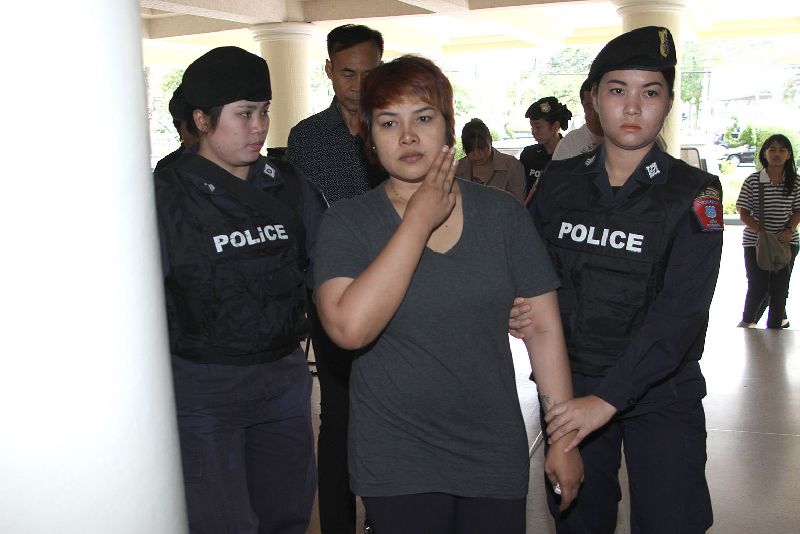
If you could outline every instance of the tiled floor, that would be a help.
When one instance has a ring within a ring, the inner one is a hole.
[[[702,363],[708,386],[708,396],[705,401],[708,433],[708,454],[707,475],[711,491],[715,518],[711,534],[794,534],[800,531],[800,295],[800,272],[793,279],[788,315],[796,326],[790,330],[766,331],[763,319],[759,329],[736,329],[746,288],[741,247],[741,226],[729,226],[726,231],[721,273],[712,307],[705,354]],[[555,532],[545,507],[542,478],[542,456],[540,448],[532,457],[530,490],[528,498],[528,532],[539,534]],[[519,395],[531,438],[539,431],[535,389],[527,379],[529,368],[523,346],[515,345]],[[624,492],[616,534],[628,534],[627,513],[627,496]],[[317,534],[320,528],[315,516],[308,533]],[[316,390],[313,405],[318,415],[318,394]]]

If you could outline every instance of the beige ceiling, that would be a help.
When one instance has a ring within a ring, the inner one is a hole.
[[[332,0],[140,0],[145,63],[185,64],[211,47],[223,44],[233,44],[252,49],[257,48],[248,29],[251,25],[275,22],[309,22],[319,29],[320,40],[332,28],[346,21],[364,22],[383,32],[387,45],[387,56],[413,52],[435,57],[478,50],[518,49],[566,45],[599,44],[620,33],[621,20],[611,0]],[[758,10],[752,0],[684,0],[687,7],[683,39],[728,39],[751,36],[800,35],[800,0],[766,0],[764,9]]]

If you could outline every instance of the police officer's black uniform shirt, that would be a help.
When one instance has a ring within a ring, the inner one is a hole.
[[[526,185],[526,197],[531,190],[537,183],[540,178],[542,173],[552,158],[552,154],[547,152],[544,146],[540,144],[535,144],[524,148],[520,154],[519,159],[525,169]]]
[[[313,247],[320,217],[326,205],[322,196],[306,178],[288,162],[261,157],[251,165],[245,183],[190,149],[176,162],[155,175],[163,265],[166,283],[171,346],[174,354],[190,360],[239,365],[269,362],[290,353],[305,326],[303,316],[306,286],[310,287],[312,269],[308,268],[308,253]],[[256,203],[245,201],[251,191],[260,190],[270,198]]]
[[[611,236],[612,228],[603,236],[599,224],[591,246],[587,244],[586,228],[568,228],[568,217],[580,217],[580,211],[570,213],[554,206],[559,183],[572,183],[572,197],[584,195],[584,205],[600,222],[607,214],[634,212],[639,204],[646,201],[657,207],[670,181],[680,180],[674,184],[701,184],[696,193],[690,193],[683,209],[678,205],[672,235],[662,235],[667,229],[651,230],[658,241],[665,238],[665,254],[657,260],[663,274],[649,281],[653,293],[636,327],[631,330],[617,359],[600,375],[604,377],[595,394],[621,410],[642,400],[670,398],[702,398],[705,394],[705,384],[697,360],[702,350],[708,319],[708,313],[718,274],[722,247],[721,187],[717,178],[673,158],[654,145],[624,186],[614,191],[610,185],[605,167],[605,149],[602,145],[593,151],[567,160],[553,161],[540,182],[536,197],[529,207],[537,226],[545,239],[563,283],[575,287],[575,281],[568,282],[564,277],[571,276],[582,279],[582,274],[571,273],[558,263],[558,238],[571,239],[565,246],[580,250],[579,254],[607,254],[627,251],[598,251],[611,243],[633,250],[642,250],[650,236],[636,237],[631,229]],[[577,300],[587,300],[589,294],[607,302],[624,300],[625,295],[611,294],[608,287],[577,288]],[[567,339],[571,362],[574,356],[569,338],[581,336],[573,332]],[[549,222],[544,219],[547,209]]]
[[[295,167],[288,167],[290,176],[284,176],[288,170],[282,171],[269,164],[269,159],[260,155],[256,162],[250,165],[246,181],[255,187],[269,193],[280,187],[286,179],[298,180],[300,184],[302,197],[302,219],[305,229],[305,244],[306,250],[309,254],[313,249],[322,214],[328,206],[327,202],[322,192]],[[214,188],[201,179],[197,179],[197,187],[211,197],[214,202],[229,210],[236,210],[240,204],[239,201]],[[169,271],[167,251],[162,240],[162,267],[165,274]],[[198,145],[194,145],[182,151],[180,155],[185,154],[189,157],[196,157]],[[180,157],[162,167],[167,168],[180,161]],[[307,284],[310,289],[314,285],[309,277]],[[310,277],[314,271],[310,266],[307,270]],[[219,172],[226,172],[220,168]],[[313,263],[313,256],[309,258]]]
[[[184,152],[186,148],[182,143],[177,149],[161,159],[157,163],[153,171],[156,172],[172,164],[177,161]]]

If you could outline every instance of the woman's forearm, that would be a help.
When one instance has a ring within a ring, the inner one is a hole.
[[[739,209],[740,219],[748,228],[754,232],[758,233],[761,229],[761,227],[748,210],[741,208]]]
[[[798,225],[800,225],[800,211],[796,212],[794,212],[790,218],[788,223],[787,225],[788,229],[793,230],[797,229]]]
[[[387,325],[403,300],[430,234],[429,227],[405,218],[381,252],[357,278],[335,278],[322,283],[317,293],[317,305],[321,321],[331,339],[343,348],[354,349],[362,347],[373,341]]]
[[[530,325],[524,328],[525,340],[542,405],[545,412],[557,404],[573,398],[571,375],[556,294],[554,291],[528,300],[532,308]]]

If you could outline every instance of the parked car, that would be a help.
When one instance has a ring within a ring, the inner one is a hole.
[[[739,166],[741,164],[753,164],[755,160],[756,147],[743,145],[743,146],[729,148],[725,150],[721,156],[719,161],[727,161],[735,166]]]

